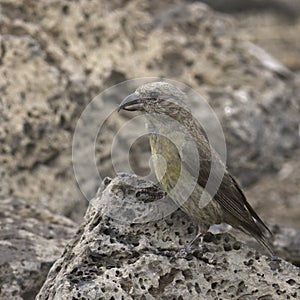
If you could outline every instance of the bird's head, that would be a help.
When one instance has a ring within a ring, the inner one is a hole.
[[[150,113],[160,113],[171,114],[176,113],[179,109],[183,107],[186,109],[186,104],[184,104],[186,96],[183,92],[173,85],[169,83],[165,82],[153,82],[142,85],[136,91],[125,98],[118,107],[118,111],[122,110],[121,109],[129,111],[140,111]]]

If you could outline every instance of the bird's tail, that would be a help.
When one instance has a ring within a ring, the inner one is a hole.
[[[267,251],[272,257],[274,254],[272,239],[272,234],[268,227],[259,219],[253,219],[253,224],[245,223],[241,225],[240,224],[240,229],[250,235],[254,237]]]
[[[262,220],[257,214],[248,202],[242,190],[239,185],[233,177],[233,179],[236,187],[239,191],[243,198],[244,202],[244,208],[248,211],[249,215],[249,218],[244,218],[240,225],[240,229],[251,235],[266,249],[268,253],[272,256],[274,255],[273,244],[272,242],[273,238],[272,232],[270,230],[265,224]]]

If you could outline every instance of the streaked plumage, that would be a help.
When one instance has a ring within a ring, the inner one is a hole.
[[[174,195],[173,200],[179,204],[184,211],[198,222],[201,233],[205,233],[212,224],[227,223],[253,236],[272,254],[272,247],[269,237],[271,233],[267,227],[250,205],[235,178],[229,173],[217,154],[210,146],[204,131],[200,125],[187,108],[185,101],[187,96],[174,86],[165,82],[154,82],[139,87],[134,93],[130,95],[120,104],[119,109],[143,111],[147,113],[151,131],[150,138],[151,152],[154,157],[164,157],[166,163],[165,167],[159,160],[154,160],[154,167],[156,175],[164,190],[170,193],[176,184],[181,172],[187,175],[184,179],[187,187],[190,179],[195,179],[196,186],[186,202],[180,200],[180,196]],[[209,175],[215,182],[220,181],[220,185],[212,200],[205,206],[199,205],[200,198],[203,193],[209,195],[214,192],[209,188],[203,189],[206,185]],[[183,147],[190,142],[194,143],[200,164],[200,168],[195,168],[195,154],[189,153],[191,147]],[[174,136],[175,144],[165,137],[170,135]],[[217,168],[211,169],[212,159],[217,164]],[[181,132],[180,139],[175,136],[180,127]],[[176,126],[176,122],[180,123],[181,127]],[[224,174],[222,178],[220,174]]]

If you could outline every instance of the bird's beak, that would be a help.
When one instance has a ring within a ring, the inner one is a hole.
[[[143,106],[143,103],[142,103],[140,98],[134,93],[129,95],[121,102],[121,103],[118,108],[118,112],[122,109],[129,111],[133,111],[142,110]]]

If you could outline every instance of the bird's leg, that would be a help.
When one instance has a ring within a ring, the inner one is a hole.
[[[198,230],[198,234],[191,240],[187,246],[187,250],[190,250],[192,246],[197,240],[201,239],[200,241],[202,244],[203,236],[204,236],[203,232],[199,231]]]
[[[202,246],[203,238],[206,232],[207,232],[209,228],[210,227],[203,224],[198,224],[198,232],[196,236],[191,240],[187,247],[187,250],[190,250],[192,246],[196,241],[200,239],[199,244],[200,244],[199,247],[202,248]]]
[[[192,247],[192,246],[196,241],[200,239],[199,248],[203,248],[202,247],[201,243],[202,245],[203,238],[208,229],[207,227],[204,228],[203,226],[199,225],[198,226],[198,232],[196,236],[191,240],[185,248],[180,250],[177,255],[178,257],[187,255],[190,251]]]

